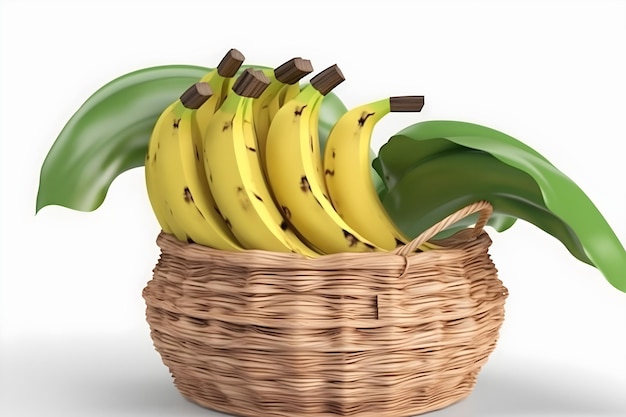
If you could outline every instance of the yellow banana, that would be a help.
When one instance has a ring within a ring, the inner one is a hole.
[[[282,215],[275,203],[266,183],[257,151],[258,145],[254,129],[253,102],[271,82],[260,70],[246,69],[237,79],[233,85],[232,92],[214,115],[203,137],[205,173],[221,214],[242,246],[249,249],[260,249],[279,252],[294,252],[309,257],[320,256],[299,239]]]
[[[276,94],[269,104],[268,109],[271,121],[280,108],[286,103],[297,96],[301,92],[301,87],[299,83],[283,85],[278,94]]]
[[[165,200],[161,195],[159,182],[156,178],[157,147],[160,147],[160,139],[162,134],[172,127],[164,126],[173,122],[165,117],[160,117],[155,124],[148,146],[145,164],[145,173],[146,185],[150,202],[156,217],[163,231],[174,235],[181,240],[187,240],[188,236],[169,212],[170,208],[165,206]],[[230,49],[216,67],[203,76],[200,81],[208,83],[211,90],[220,94],[212,94],[200,108],[196,110],[195,117],[203,130],[217,107],[222,103],[232,83],[232,78],[237,72],[244,60],[244,56],[236,49]],[[170,113],[178,103],[174,102],[162,113]],[[197,150],[201,153],[201,148]]]
[[[332,66],[311,79],[310,83],[294,98],[284,104],[276,114],[269,129],[266,147],[266,160],[268,180],[275,197],[289,221],[302,237],[313,246],[325,253],[374,251],[379,248],[361,236],[346,223],[336,212],[328,196],[324,181],[318,134],[318,122],[320,106],[325,95],[345,79],[337,66]]]
[[[197,109],[201,107],[212,94],[209,84],[199,82],[190,87],[178,100],[170,105],[160,116],[151,139],[156,149],[153,163],[154,167],[154,184],[158,184],[156,199],[160,199],[165,210],[166,220],[171,227],[174,234],[180,241],[190,241],[217,249],[228,250],[238,250],[242,249],[226,225],[218,211],[205,177],[202,153],[202,141],[197,120]]]
[[[405,96],[387,98],[353,108],[339,118],[330,131],[323,158],[324,174],[329,195],[333,205],[342,218],[359,233],[377,246],[391,251],[400,244],[407,243],[409,239],[397,228],[384,209],[371,179],[369,156],[372,132],[377,122],[389,112],[420,111],[424,103],[424,96]],[[424,245],[420,249],[424,250],[434,246]]]
[[[234,81],[234,77],[241,66],[245,58],[241,52],[235,49],[230,49],[220,62],[217,67],[201,78],[200,82],[208,83],[214,94],[199,108],[196,111],[199,128],[201,132],[205,131],[212,116],[224,101],[229,93]]]
[[[171,123],[163,117],[159,117],[152,131],[148,145],[148,149],[144,165],[146,186],[149,199],[151,205],[154,213],[161,228],[166,233],[173,234],[173,219],[169,218],[169,213],[164,204],[164,202],[160,197],[159,186],[156,175],[157,151],[159,147],[157,132],[161,132],[164,130],[163,123]]]
[[[282,107],[286,103],[294,98],[300,93],[301,89],[299,84],[291,84],[293,85],[288,85],[284,87],[281,91],[279,95],[279,106]]]
[[[269,85],[258,98],[252,102],[254,122],[254,127],[258,144],[257,151],[262,164],[265,159],[265,144],[270,124],[276,112],[280,106],[280,93],[284,90],[296,88],[299,92],[299,80],[308,74],[313,71],[310,61],[297,57],[286,62],[274,69],[269,69],[261,70],[267,76],[270,81]]]

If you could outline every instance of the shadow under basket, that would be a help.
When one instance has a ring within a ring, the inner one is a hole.
[[[238,252],[217,250],[196,244],[183,243],[163,232],[156,241],[162,252],[152,278],[143,291],[152,340],[182,396],[202,406],[225,413],[244,416],[411,416],[443,408],[468,396],[475,385],[477,375],[495,346],[503,319],[507,292],[487,251],[492,241],[483,229],[492,211],[489,203],[479,202],[460,210],[423,233],[409,244],[387,253],[339,253],[308,260],[297,254],[252,250]],[[440,248],[416,252],[419,246],[456,221],[480,211],[476,225],[436,243]]]

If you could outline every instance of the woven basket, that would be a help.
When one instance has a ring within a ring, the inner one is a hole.
[[[483,229],[491,212],[491,205],[481,201],[457,212],[393,253],[340,253],[307,260],[298,255],[257,250],[229,252],[181,242],[163,232],[156,240],[162,251],[152,279],[143,291],[152,341],[174,379],[174,384],[184,397],[204,407],[240,416],[410,416],[445,407],[467,396],[473,388],[479,371],[494,348],[504,316],[504,304],[507,294],[487,251],[491,241]],[[453,223],[475,212],[481,213],[476,225],[438,242],[443,248],[417,253],[414,249]]]

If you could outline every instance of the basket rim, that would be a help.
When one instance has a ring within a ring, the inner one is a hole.
[[[278,259],[282,259],[285,263],[285,269],[320,269],[320,265],[326,262],[330,263],[345,262],[350,263],[350,268],[359,269],[358,265],[367,262],[362,268],[371,268],[372,261],[378,261],[383,262],[391,257],[409,258],[428,255],[438,254],[442,251],[448,251],[461,250],[456,247],[462,243],[466,243],[488,234],[483,230],[493,211],[492,205],[486,201],[478,201],[456,211],[429,228],[406,244],[398,246],[395,250],[376,252],[343,252],[327,254],[321,254],[317,257],[311,258],[298,253],[269,251],[262,249],[245,249],[237,251],[226,251],[191,242],[182,242],[172,235],[161,231],[158,236],[156,242],[159,247],[164,250],[172,249],[185,251],[185,257],[190,260],[202,260],[209,254],[226,254],[234,260],[239,258],[248,261],[252,258],[261,259],[270,259],[274,262]],[[418,250],[423,244],[451,225],[474,213],[480,213],[479,218],[474,226],[459,231],[444,239],[433,241],[439,247],[435,250],[422,251]],[[275,263],[272,268],[276,267]]]

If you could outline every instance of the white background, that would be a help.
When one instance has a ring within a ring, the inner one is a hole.
[[[624,123],[626,112],[626,1],[457,1],[261,2],[1,1],[0,6],[0,171],[0,221],[0,415],[13,416],[220,415],[181,400],[150,342],[141,295],[159,253],[154,241],[159,229],[148,204],[141,168],[125,173],[114,182],[103,206],[87,214],[50,206],[34,214],[40,166],[58,133],[81,103],[102,85],[120,75],[147,66],[178,63],[214,66],[231,46],[246,54],[247,63],[274,66],[296,55],[311,59],[317,71],[337,62],[348,79],[335,90],[348,107],[390,95],[425,94],[427,104],[421,114],[390,115],[378,125],[375,148],[402,127],[425,119],[457,119],[490,126],[520,139],[550,159],[590,196],[624,244],[626,240],[626,176]],[[502,235],[491,230],[493,258],[510,293],[498,347],[481,373],[476,389],[468,399],[432,416],[626,415],[626,295],[611,287],[598,271],[574,259],[558,241],[533,226],[520,222]]]

